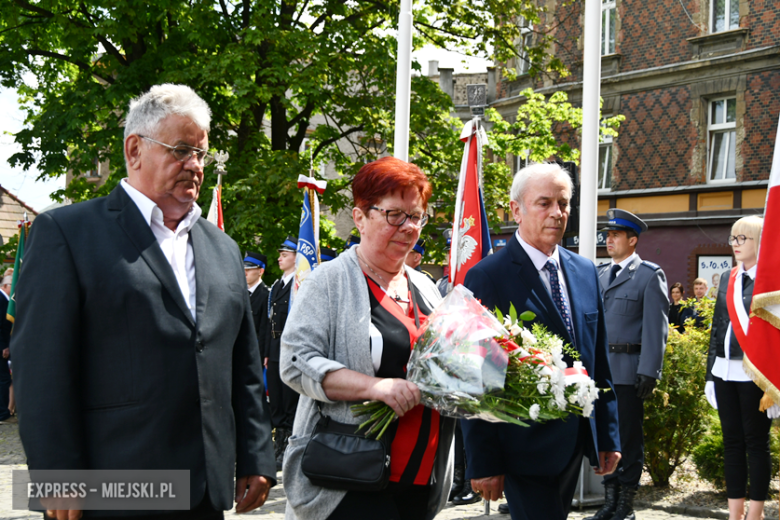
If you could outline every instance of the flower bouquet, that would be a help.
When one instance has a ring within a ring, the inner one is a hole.
[[[429,317],[413,348],[407,367],[407,380],[415,383],[421,391],[423,404],[448,417],[504,422],[527,426],[529,420],[538,422],[564,418],[571,414],[590,416],[599,391],[578,359],[578,352],[564,344],[560,337],[550,333],[539,323],[527,329],[523,323],[535,319],[534,313],[526,312],[518,316],[513,306],[506,317],[497,310],[491,314],[464,286],[456,286]],[[367,435],[381,436],[387,427],[397,416],[389,406],[380,401],[368,401],[351,407],[355,416],[370,416],[357,429],[368,428]],[[572,367],[567,367],[564,354],[575,360]]]

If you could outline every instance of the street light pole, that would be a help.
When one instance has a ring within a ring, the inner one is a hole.
[[[401,7],[399,17],[398,38],[397,74],[394,149],[394,157],[408,162],[410,105],[411,77],[412,25],[412,0],[401,0]]]

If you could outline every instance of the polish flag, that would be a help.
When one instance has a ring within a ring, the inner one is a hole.
[[[780,343],[780,269],[780,241],[776,240],[780,233],[780,131],[777,131],[773,159],[766,202],[763,227],[752,302],[751,315],[746,344],[743,348],[744,355],[743,364],[759,387],[766,391],[775,403],[780,403]]]
[[[221,185],[217,185],[214,189],[210,208],[206,219],[224,232],[225,231],[223,217],[221,201]]]

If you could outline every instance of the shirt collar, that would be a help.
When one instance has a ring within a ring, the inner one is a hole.
[[[611,265],[619,265],[621,269],[621,270],[628,266],[634,259],[634,258],[639,256],[634,251],[631,255],[622,261],[618,263],[615,262],[613,258]]]
[[[120,183],[122,187],[137,206],[147,224],[151,226],[152,221],[164,226],[162,210],[149,198],[134,187],[130,185],[127,178],[123,178]],[[177,227],[176,232],[184,231],[186,234],[192,229],[203,211],[195,202],[192,207],[180,222]]]
[[[291,279],[294,275],[295,273],[294,271],[286,275],[283,275],[282,280],[283,284],[286,285]]]
[[[558,248],[557,244],[551,256],[537,249],[523,240],[520,235],[518,230],[515,234],[518,241],[528,255],[537,270],[538,271],[542,271],[550,258],[554,259],[558,266],[561,267]]]
[[[258,286],[262,283],[262,279],[257,282],[252,286],[248,288],[248,291],[253,294],[253,293]]]
[[[750,278],[754,280],[756,275],[757,269],[757,262],[755,265],[748,270],[744,270],[744,264],[740,264],[740,274],[743,273],[747,273]]]

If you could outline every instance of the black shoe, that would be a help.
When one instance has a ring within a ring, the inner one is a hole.
[[[501,514],[510,514],[508,503],[503,503],[498,505],[498,512]]]
[[[620,493],[620,484],[615,480],[611,480],[605,484],[605,502],[601,509],[594,515],[585,519],[586,520],[611,520],[616,512],[618,501],[618,497]]]
[[[465,477],[465,467],[462,465],[455,465],[454,468],[453,482],[448,499],[448,501],[453,501],[454,498],[462,493],[464,485]]]
[[[617,507],[614,515],[609,520],[636,520],[635,512],[633,508],[633,502],[637,490],[633,488],[622,488],[619,495]]]
[[[480,501],[481,497],[479,493],[473,491],[471,487],[470,481],[466,480],[464,484],[462,492],[457,496],[453,498],[452,503],[455,505],[465,505],[475,503]]]

